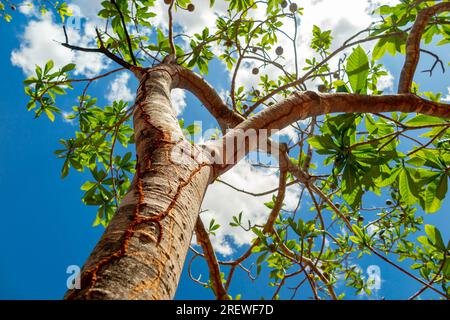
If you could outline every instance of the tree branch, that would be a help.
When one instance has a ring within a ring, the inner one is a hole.
[[[221,274],[219,265],[216,257],[215,252],[210,241],[208,234],[204,226],[200,216],[199,215],[196,225],[195,229],[197,241],[201,246],[203,250],[204,254],[203,256],[207,262],[210,274],[211,285],[215,295],[218,300],[230,300],[227,292],[223,286]]]
[[[302,93],[296,92],[289,97],[265,109],[254,116],[246,120],[227,133],[222,139],[211,144],[210,148],[222,153],[221,164],[214,165],[214,179],[233,167],[239,161],[238,156],[245,156],[251,149],[245,150],[249,142],[249,137],[246,133],[254,129],[258,135],[260,129],[270,130],[281,130],[293,122],[316,116],[340,112],[349,113],[369,113],[392,112],[420,113],[443,118],[450,118],[450,106],[444,104],[426,100],[412,94],[375,96],[352,94],[333,93],[327,94],[308,91]],[[233,153],[222,151],[227,150],[226,141],[236,141],[243,141],[242,145],[235,146]]]
[[[443,269],[446,263],[446,259],[444,255],[444,258],[439,268],[439,269],[431,280],[428,284],[429,285],[425,285],[408,299],[409,300],[413,300],[416,298],[432,285],[433,285],[439,276]]]
[[[171,51],[170,55],[176,56],[176,50],[174,42],[173,31],[173,20],[172,11],[175,0],[172,0],[170,4],[168,9],[169,25],[169,43]]]
[[[224,132],[228,128],[233,128],[245,119],[237,113],[232,111],[228,107],[223,101],[214,88],[210,85],[201,77],[192,71],[181,66],[175,65],[167,65],[166,68],[170,69],[174,76],[179,78],[176,84],[175,84],[177,88],[184,89],[190,92],[198,98],[207,109],[213,117],[217,120],[219,125]]]
[[[134,65],[137,66],[136,58],[135,58],[132,47],[132,43],[128,32],[124,16],[118,5],[115,0],[111,0],[111,3],[114,5],[118,12],[120,17],[126,39],[128,45],[129,53],[132,59]]]
[[[403,32],[393,32],[391,33],[374,36],[369,37],[351,42],[346,41],[343,45],[331,53],[324,59],[320,62],[313,68],[307,72],[300,78],[294,81],[281,86],[271,92],[256,102],[248,109],[244,116],[248,116],[258,107],[266,101],[278,93],[282,91],[296,86],[302,84],[312,76],[314,72],[324,65],[339,53],[346,49],[362,43],[368,42],[386,37],[403,35]],[[361,33],[359,31],[356,35],[350,38],[350,40],[354,38]]]
[[[125,68],[129,70],[133,70],[134,66],[115,55],[108,50],[108,49],[101,45],[100,48],[89,48],[81,47],[69,44],[68,39],[67,32],[65,26],[63,26],[66,41],[65,43],[61,43],[61,45],[72,50],[84,52],[102,53],[115,62]]]
[[[417,16],[406,43],[406,55],[399,82],[398,93],[410,93],[414,76],[420,56],[420,42],[424,31],[430,19],[434,15],[444,11],[450,10],[450,2],[442,2],[428,8],[426,8],[420,11]]]

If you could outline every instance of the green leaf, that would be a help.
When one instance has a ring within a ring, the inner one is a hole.
[[[44,74],[46,74],[53,68],[54,64],[53,60],[49,60],[46,64],[44,70]]]
[[[45,112],[47,116],[50,120],[52,122],[54,122],[55,118],[55,116],[50,110],[46,109],[45,108]]]
[[[419,114],[405,122],[406,125],[411,126],[418,126],[434,124],[442,124],[446,123],[445,119],[442,118]]]
[[[372,53],[372,59],[374,60],[378,60],[382,58],[385,53],[387,49],[386,39],[384,38],[383,38],[379,40],[375,46]]]
[[[352,229],[356,236],[361,239],[364,239],[364,234],[362,230],[358,225],[354,224],[352,225]]]
[[[61,178],[65,178],[68,175],[69,171],[69,163],[68,159],[67,159],[64,164],[62,168],[61,177]]]
[[[332,138],[331,135],[318,135],[308,139],[308,144],[309,144],[314,148],[315,148],[318,153],[323,154],[331,154],[336,153],[332,151],[335,150],[339,150],[339,145],[338,147]]]
[[[367,56],[365,52],[359,45],[352,53],[348,58],[347,63],[346,70],[349,80],[351,87],[355,93],[363,94],[367,94],[367,80],[369,73],[369,61]]]
[[[435,227],[429,224],[425,225],[425,233],[427,234],[428,238],[433,246],[439,250],[445,251],[446,249],[440,231]]]
[[[195,124],[189,124],[185,129],[190,136],[193,136],[200,133],[201,129],[199,125]]]
[[[399,188],[402,201],[406,203],[407,205],[411,205],[415,204],[417,200],[413,193],[411,189],[411,182],[414,183],[410,178],[408,173],[405,169],[401,170],[401,171],[399,175]]]
[[[63,73],[68,72],[73,70],[76,66],[75,64],[71,63],[66,65],[61,69],[62,74]]]
[[[440,179],[436,179],[429,183],[425,192],[425,211],[428,213],[433,213],[439,210],[441,206],[442,201],[445,197],[448,187],[448,179],[446,174],[442,174]]]

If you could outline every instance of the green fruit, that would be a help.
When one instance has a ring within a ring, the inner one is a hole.
[[[284,51],[283,47],[280,46],[276,48],[275,53],[279,56],[281,56],[282,55]]]
[[[327,91],[327,87],[325,85],[321,84],[322,85],[318,85],[318,91],[322,93]]]
[[[294,3],[291,3],[289,7],[289,10],[293,13],[295,13],[298,9],[298,5]]]
[[[287,1],[282,1],[281,3],[281,7],[284,8],[286,8],[288,4]]]

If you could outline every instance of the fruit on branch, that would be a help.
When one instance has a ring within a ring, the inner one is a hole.
[[[228,38],[225,42],[225,46],[230,47],[233,45],[233,41],[229,39]]]
[[[279,56],[281,56],[283,54],[284,50],[282,46],[280,46],[276,48],[275,53]]]
[[[318,85],[318,91],[322,93],[327,92],[327,86],[323,84],[319,84],[321,85]]]
[[[253,53],[256,53],[258,49],[257,47],[253,47],[252,50]]]
[[[291,3],[289,7],[289,10],[293,13],[295,13],[298,9],[298,5],[295,3]]]
[[[334,79],[340,79],[340,75],[339,72],[336,71],[333,75]]]
[[[286,8],[288,4],[287,1],[282,1],[281,3],[281,7],[284,8]]]
[[[170,5],[171,4],[173,0],[164,0],[165,4]]]
[[[253,95],[255,96],[259,96],[260,95],[260,91],[256,89],[253,91]]]
[[[193,12],[195,9],[195,8],[194,4],[190,3],[189,5],[188,3],[187,9],[189,12]]]
[[[393,204],[392,200],[389,199],[385,201],[386,205],[389,206],[393,205]]]
[[[242,108],[245,112],[248,108],[248,105],[244,104],[242,107]]]
[[[339,209],[340,207],[340,203],[335,203],[335,205],[334,203],[335,207]]]
[[[252,69],[252,74],[257,75],[259,72],[259,68],[256,68],[256,67]]]

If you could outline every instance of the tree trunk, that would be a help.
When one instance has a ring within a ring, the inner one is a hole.
[[[247,119],[242,118],[227,107],[212,87],[194,73],[180,66],[166,64],[150,69],[133,70],[141,81],[134,107],[134,124],[137,160],[136,172],[131,189],[122,201],[119,208],[99,242],[83,267],[81,278],[81,289],[68,290],[65,299],[172,299],[175,293],[194,229],[203,197],[209,183],[232,167],[237,162],[229,163],[226,142],[251,129],[281,129],[293,122],[310,117],[339,112],[416,112],[446,118],[450,118],[450,109],[444,104],[425,100],[412,94],[405,94],[382,96],[366,96],[353,94],[297,92]],[[170,101],[171,88],[182,88],[194,94],[217,120],[222,129],[234,128],[221,139],[203,149],[185,141]],[[229,153],[235,160],[235,151],[244,148],[248,152],[246,137]],[[183,145],[194,149],[187,153],[173,152]],[[217,150],[216,155],[221,162],[213,164],[213,154],[210,150]]]
[[[136,172],[131,189],[122,201],[118,210],[82,269],[81,278],[81,289],[71,289],[65,294],[65,299],[170,299],[174,297],[187,253],[203,197],[209,183],[211,169],[208,163],[189,156],[173,156],[172,152],[177,143],[184,139],[170,101],[170,91],[177,83],[165,67],[148,70],[140,74],[140,83],[134,108],[134,123],[137,159]]]

